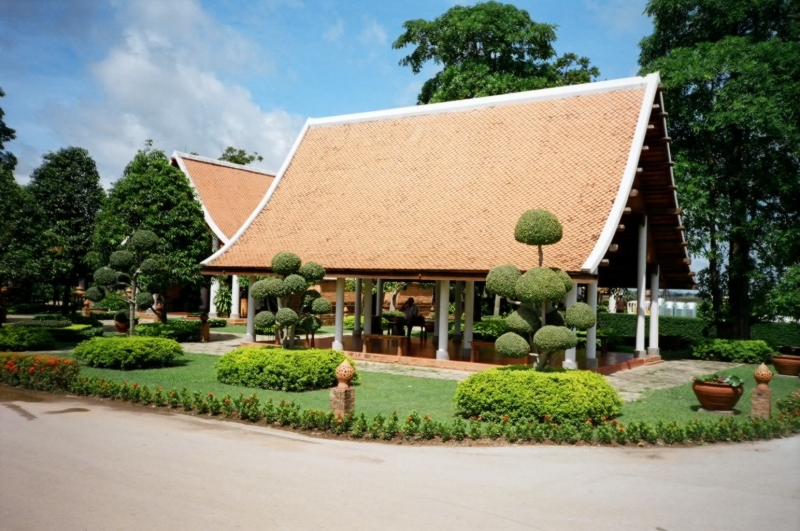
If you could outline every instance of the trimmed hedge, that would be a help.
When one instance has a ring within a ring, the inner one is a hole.
[[[338,351],[323,349],[290,350],[278,348],[262,347],[241,347],[222,356],[216,366],[217,381],[228,384],[285,391],[299,392],[333,387],[337,382],[335,371],[337,366],[346,359],[354,366],[354,362]]]
[[[11,327],[36,328],[50,329],[51,328],[64,328],[72,325],[73,323],[66,319],[57,319],[53,318],[49,320],[28,319],[7,323],[6,326]]]
[[[8,385],[19,386],[31,389],[50,391],[68,391],[77,379],[79,375],[79,366],[72,360],[51,356],[7,354],[0,354],[0,380]]]
[[[144,324],[137,326],[134,332],[136,336],[147,337],[171,339],[179,342],[195,342],[200,341],[200,321],[176,320],[169,320],[165,323],[154,323]]]
[[[102,326],[93,327],[88,324],[75,324],[65,328],[55,329],[50,329],[49,332],[55,341],[69,343],[78,343],[94,337],[101,337],[103,334],[103,330]]]
[[[351,315],[344,318],[343,325],[344,330],[353,330],[355,326],[355,316]],[[385,328],[390,324],[387,319],[382,317],[382,327]],[[363,330],[364,321],[364,317],[362,314],[361,318],[362,330]]]
[[[465,417],[493,421],[511,420],[520,421],[551,421],[557,423],[584,422],[588,419],[613,418],[620,414],[622,401],[615,390],[601,374],[583,371],[563,371],[541,372],[527,368],[521,369],[501,368],[482,371],[469,377],[458,384],[455,399],[457,413]]]
[[[52,335],[45,329],[38,328],[16,327],[5,326],[0,329],[0,351],[14,351],[12,352],[39,350],[46,350],[54,348],[55,344]]]
[[[175,340],[153,337],[118,337],[93,338],[78,345],[73,352],[74,358],[84,362],[90,366],[124,370],[166,366],[171,364],[175,358],[183,355],[183,348]]]
[[[487,341],[495,340],[504,334],[509,331],[505,318],[499,317],[482,317],[481,321],[473,323],[473,332],[475,337]]]
[[[692,354],[694,357],[706,360],[712,360],[751,364],[770,362],[773,350],[766,342],[759,340],[735,340],[713,339],[715,340],[705,341],[692,347]]]

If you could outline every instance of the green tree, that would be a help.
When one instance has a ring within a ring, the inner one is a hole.
[[[263,157],[256,152],[249,154],[244,150],[235,148],[229,145],[218,159],[220,160],[242,165],[246,165],[256,161],[260,162],[263,161]]]
[[[93,240],[92,261],[96,267],[106,264],[112,254],[135,230],[148,230],[160,235],[158,253],[164,265],[164,271],[161,276],[152,278],[151,282],[164,286],[175,284],[188,288],[198,288],[208,283],[200,273],[200,262],[211,253],[211,235],[205,223],[201,207],[185,175],[178,169],[172,166],[163,151],[152,149],[152,141],[148,141],[144,149],[139,151],[125,169],[122,177],[113,184],[98,221]]]
[[[4,118],[5,114],[1,106],[0,109],[0,166],[4,167],[12,171],[16,166],[16,158],[9,152],[5,150],[4,143],[16,139],[16,131],[6,125]],[[5,93],[0,86],[0,98],[5,97]]]
[[[444,68],[424,83],[418,98],[420,104],[458,100],[588,82],[599,76],[599,70],[591,65],[588,58],[569,53],[557,57],[554,47],[557,26],[533,21],[528,12],[511,5],[491,1],[468,7],[456,5],[434,20],[408,20],[403,25],[405,31],[393,44],[394,50],[413,46],[414,50],[400,61],[400,66],[409,66],[414,74],[418,74],[429,60]]]
[[[769,296],[771,286],[779,284],[788,267],[800,261],[800,119],[800,62],[798,58],[798,1],[776,0],[651,0],[646,9],[654,24],[653,34],[642,40],[640,60],[643,73],[659,71],[664,82],[676,163],[675,174],[685,212],[683,219],[692,254],[708,258],[709,266],[698,278],[719,335],[748,339],[755,302],[761,295]]]
[[[53,240],[55,253],[51,265],[50,273],[56,284],[63,286],[63,312],[68,312],[72,288],[81,279],[86,278],[91,270],[86,256],[91,249],[96,217],[105,195],[95,163],[86,149],[70,147],[43,155],[43,164],[35,169],[31,176],[29,190],[43,213]]]

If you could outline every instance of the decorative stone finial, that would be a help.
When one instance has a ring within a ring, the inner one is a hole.
[[[758,384],[757,388],[768,388],[768,384],[773,377],[773,373],[769,370],[765,363],[763,363],[754,371],[754,378]]]
[[[353,378],[355,373],[354,369],[350,363],[346,359],[336,368],[335,375],[338,381],[338,385],[337,388],[342,389],[350,389],[350,383]]]

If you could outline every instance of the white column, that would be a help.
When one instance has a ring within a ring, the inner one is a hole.
[[[256,280],[256,276],[248,276],[247,301],[247,321],[246,332],[243,341],[248,342],[256,341],[256,334],[254,324],[254,319],[256,311],[255,306],[255,300],[252,294],[252,287]]]
[[[435,281],[434,292],[434,311],[435,315],[433,336],[438,338],[439,332],[439,318],[440,310],[439,306],[440,292],[440,281]]]
[[[383,298],[384,295],[383,290],[383,281],[380,279],[378,279],[376,288],[377,288],[376,304],[375,311],[374,315],[378,316],[382,316]]]
[[[230,315],[230,318],[235,319],[240,319],[240,292],[239,279],[238,275],[232,275],[232,303]]]
[[[363,310],[364,319],[363,334],[372,334],[372,318],[373,314],[372,307],[372,297],[373,279],[364,279],[364,312]]]
[[[636,359],[646,356],[645,345],[645,293],[646,289],[647,227],[647,217],[645,216],[642,224],[639,228],[638,255],[637,288],[637,325],[635,355]]]
[[[659,344],[659,312],[658,299],[660,266],[657,265],[651,276],[650,287],[650,332],[649,345],[647,352],[647,356],[655,356],[660,355]]]
[[[577,348],[572,348],[565,351],[565,359],[562,366],[567,369],[577,369],[576,356]],[[577,284],[574,284],[572,289],[566,294],[565,301],[565,307],[568,308],[577,302],[577,296],[578,288]],[[588,346],[588,339],[587,344]]]
[[[335,336],[332,347],[335,350],[343,351],[343,331],[344,309],[344,298],[345,278],[336,278],[336,296],[335,319]]]
[[[463,305],[462,303],[463,291],[463,287],[464,283],[461,281],[455,281],[455,307],[454,335],[453,339],[457,340],[462,338],[461,330],[461,325]]]
[[[210,318],[217,318],[217,312],[215,300],[219,289],[219,281],[217,277],[212,277],[210,289],[210,301],[209,310],[208,314]]]
[[[201,305],[201,310],[205,311],[209,311],[209,289],[204,287],[200,289]]]
[[[463,350],[468,353],[471,349],[473,338],[473,327],[474,305],[474,281],[466,281],[464,312],[465,316],[464,333]]]
[[[448,346],[448,320],[449,314],[448,310],[449,304],[449,292],[450,284],[449,280],[443,280],[439,282],[438,303],[436,313],[437,321],[439,325],[438,347],[435,358],[444,360],[449,359]]]
[[[598,365],[596,357],[597,324],[591,328],[587,330],[586,364],[586,369],[596,369]],[[587,285],[587,302],[597,316],[597,283],[595,282]]]
[[[361,308],[362,286],[362,279],[359,278],[355,280],[355,300],[354,319],[354,323],[353,336],[360,337],[362,328],[361,323],[361,314],[362,316]]]

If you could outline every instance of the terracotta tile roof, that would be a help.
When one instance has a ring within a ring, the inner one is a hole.
[[[245,222],[264,197],[274,178],[274,173],[248,167],[175,152],[172,157],[173,163],[184,171],[194,187],[203,206],[207,222],[223,243],[227,243]]]
[[[599,91],[570,92],[560,97],[505,99],[488,107],[478,99],[464,105],[442,104],[391,113],[370,113],[337,119],[309,120],[295,151],[285,162],[276,188],[254,220],[232,243],[206,261],[206,273],[226,270],[266,271],[275,253],[288,250],[324,265],[330,274],[377,271],[414,275],[438,272],[483,274],[494,266],[510,262],[524,270],[538,265],[537,249],[515,242],[513,235],[517,219],[526,210],[540,207],[556,214],[565,228],[562,242],[544,249],[545,265],[580,273],[607,224],[613,231],[618,221],[608,221],[626,171],[635,172],[636,159],[630,164],[628,156],[642,148],[633,146],[636,127],[643,128],[639,115],[650,112],[655,85],[637,77],[639,81]]]

